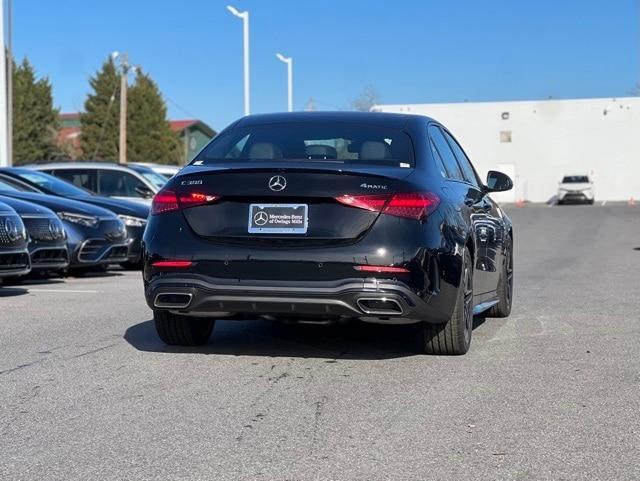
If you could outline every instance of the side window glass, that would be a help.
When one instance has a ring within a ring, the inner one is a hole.
[[[87,171],[80,170],[66,169],[61,169],[51,173],[75,185],[92,191],[95,190],[91,177],[91,173]]]
[[[429,140],[430,147],[437,164],[443,178],[449,178],[450,176],[445,167],[443,160],[435,146],[432,140]]]
[[[141,195],[136,189],[139,187],[146,190],[149,190],[147,186],[138,178],[134,174],[124,173],[124,180],[125,188],[127,192],[127,196],[134,197],[141,197]]]
[[[463,172],[465,179],[470,183],[477,187],[479,187],[478,179],[469,160],[464,152],[457,142],[449,133],[445,131],[444,134],[449,142],[450,146],[454,153]]]
[[[451,179],[463,181],[464,177],[453,152],[450,147],[441,130],[436,125],[429,125],[429,136],[438,152]]]
[[[125,173],[113,170],[99,170],[99,194],[106,196],[129,196],[129,195],[125,180]]]

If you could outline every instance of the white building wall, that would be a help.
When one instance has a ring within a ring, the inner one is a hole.
[[[596,200],[624,200],[640,198],[640,97],[620,98],[471,103],[438,104],[378,105],[371,110],[426,115],[440,121],[456,136],[482,176],[489,170],[501,170],[514,175],[515,190],[499,200],[517,200],[546,201],[556,194],[558,181],[566,174],[590,174],[595,181]],[[512,137],[510,142],[501,141],[501,132]]]

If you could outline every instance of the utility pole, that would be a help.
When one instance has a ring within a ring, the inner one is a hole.
[[[118,164],[127,164],[127,102],[128,80],[128,74],[130,67],[128,61],[128,56],[126,52],[120,56],[121,78],[120,101],[120,111],[119,134],[119,157]]]
[[[0,166],[9,166],[8,147],[8,127],[7,116],[8,112],[7,105],[7,96],[8,92],[7,85],[7,65],[5,51],[4,20],[4,1],[0,1],[0,57],[1,61],[0,70]]]
[[[7,0],[7,59],[6,61],[7,79],[7,153],[8,165],[13,165],[13,66],[12,43],[12,33],[13,27],[12,6],[13,0]]]

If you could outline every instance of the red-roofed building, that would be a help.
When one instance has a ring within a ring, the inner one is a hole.
[[[170,121],[170,126],[173,131],[178,133],[181,140],[184,146],[184,155],[183,159],[185,163],[191,160],[195,154],[201,150],[216,134],[212,128],[200,120],[193,119]],[[65,152],[72,152],[74,158],[82,158],[82,152],[80,148],[80,138],[81,132],[80,113],[63,113],[59,115],[61,127],[58,133],[58,144],[66,146]]]

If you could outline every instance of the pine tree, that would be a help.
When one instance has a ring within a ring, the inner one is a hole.
[[[157,85],[148,74],[139,71],[134,84],[129,91],[128,100],[127,156],[129,162],[177,163],[181,156],[178,135],[171,130],[167,115],[167,108]]]
[[[25,57],[19,66],[12,60],[13,90],[13,160],[16,165],[41,160],[49,160],[56,157],[56,138],[59,125],[58,118],[58,110],[53,107],[52,88],[47,78],[36,79],[35,70]]]
[[[118,158],[119,121],[120,75],[112,58],[110,56],[102,67],[89,82],[93,92],[88,96],[84,106],[85,110],[80,116],[81,128],[80,145],[85,159],[94,160],[114,160]]]

